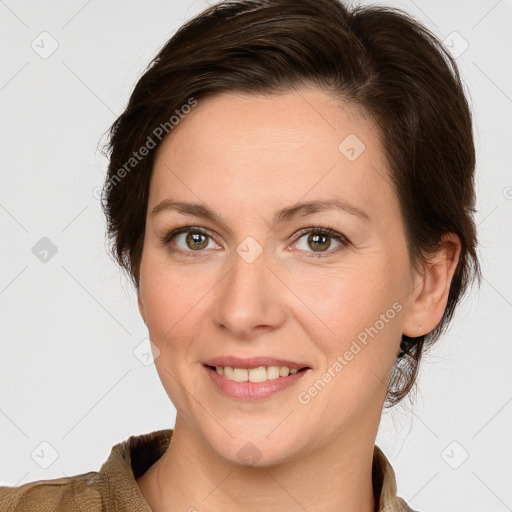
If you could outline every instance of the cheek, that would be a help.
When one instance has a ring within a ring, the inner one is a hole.
[[[163,386],[170,399],[186,420],[190,419],[189,412],[194,410],[194,404],[190,402],[190,396],[198,396],[198,391],[193,387],[197,384],[190,374],[190,363],[194,361],[192,356],[195,345],[200,338],[200,326],[204,325],[198,316],[204,313],[204,296],[215,284],[216,280],[212,277],[212,273],[204,273],[200,276],[190,268],[184,266],[169,265],[160,254],[146,254],[141,264],[141,292],[144,303],[151,341],[155,344],[159,351],[158,355],[155,359],[155,366]]]
[[[390,277],[386,278],[374,268],[367,267],[366,271],[319,276],[314,282],[302,280],[297,289],[302,296],[311,298],[310,305],[315,314],[298,318],[321,357],[321,365],[313,382],[300,390],[299,401],[303,410],[320,411],[328,432],[335,432],[340,424],[362,421],[362,416],[372,410],[379,410],[386,394],[388,381],[400,339],[402,306],[398,299],[398,292]],[[369,405],[373,403],[378,405],[374,409]]]
[[[297,295],[309,298],[308,304],[314,314],[296,317],[322,355],[319,376],[322,381],[304,397],[305,401],[315,396],[314,401],[329,417],[334,410],[333,423],[339,411],[362,410],[372,399],[383,400],[400,340],[403,305],[400,300],[402,288],[405,284],[400,262],[381,257],[379,261],[351,267],[339,268],[334,272],[319,274],[313,279],[297,279],[296,284]]]
[[[297,294],[309,308],[310,312],[307,318],[315,318],[318,325],[322,330],[333,349],[341,349],[346,342],[357,337],[357,335],[378,322],[378,327],[383,327],[379,321],[400,297],[400,287],[392,269],[382,264],[367,264],[356,267],[339,268],[330,272],[323,271],[309,277],[297,275],[293,287]],[[396,318],[396,307],[387,315]],[[386,322],[387,327],[391,322]]]
[[[197,268],[193,265],[170,265],[164,255],[148,251],[141,264],[141,287],[148,324],[151,328],[151,333],[157,343],[159,341],[168,344],[170,340],[178,341],[191,335],[190,328],[194,324],[194,320],[202,306],[202,300],[213,288],[218,280],[214,272],[202,272],[198,275]]]

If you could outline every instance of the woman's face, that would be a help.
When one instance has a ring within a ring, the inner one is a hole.
[[[157,153],[151,182],[140,276],[139,305],[155,347],[155,364],[165,389],[189,431],[226,460],[263,465],[291,459],[340,438],[352,443],[361,436],[375,436],[392,366],[397,354],[415,280],[407,250],[404,228],[376,126],[347,105],[342,105],[318,89],[262,97],[223,94],[200,101],[164,141]],[[303,369],[292,375],[276,377],[276,367]],[[239,368],[220,375],[208,366]],[[178,228],[182,233],[168,235]]]

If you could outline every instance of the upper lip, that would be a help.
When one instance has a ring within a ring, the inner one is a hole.
[[[256,368],[262,366],[268,367],[272,366],[285,367],[298,370],[304,368],[309,368],[308,364],[265,356],[259,356],[248,358],[243,358],[232,356],[220,356],[208,360],[203,363],[207,366],[217,366],[237,368],[245,369]]]

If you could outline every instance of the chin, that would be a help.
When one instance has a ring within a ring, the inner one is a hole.
[[[266,434],[267,430],[262,429],[253,435],[245,431],[231,432],[232,437],[223,430],[221,437],[216,437],[212,439],[210,435],[205,435],[206,441],[210,444],[210,448],[220,457],[232,464],[250,467],[265,467],[277,465],[292,459],[297,454],[298,446],[293,436],[288,432],[282,431],[281,436],[276,432],[271,435]]]

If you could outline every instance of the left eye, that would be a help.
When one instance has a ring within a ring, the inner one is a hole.
[[[298,238],[296,244],[299,249],[307,252],[320,253],[333,252],[328,249],[332,249],[333,242],[336,244],[334,248],[347,245],[348,241],[344,236],[329,228],[317,228],[307,232]]]

